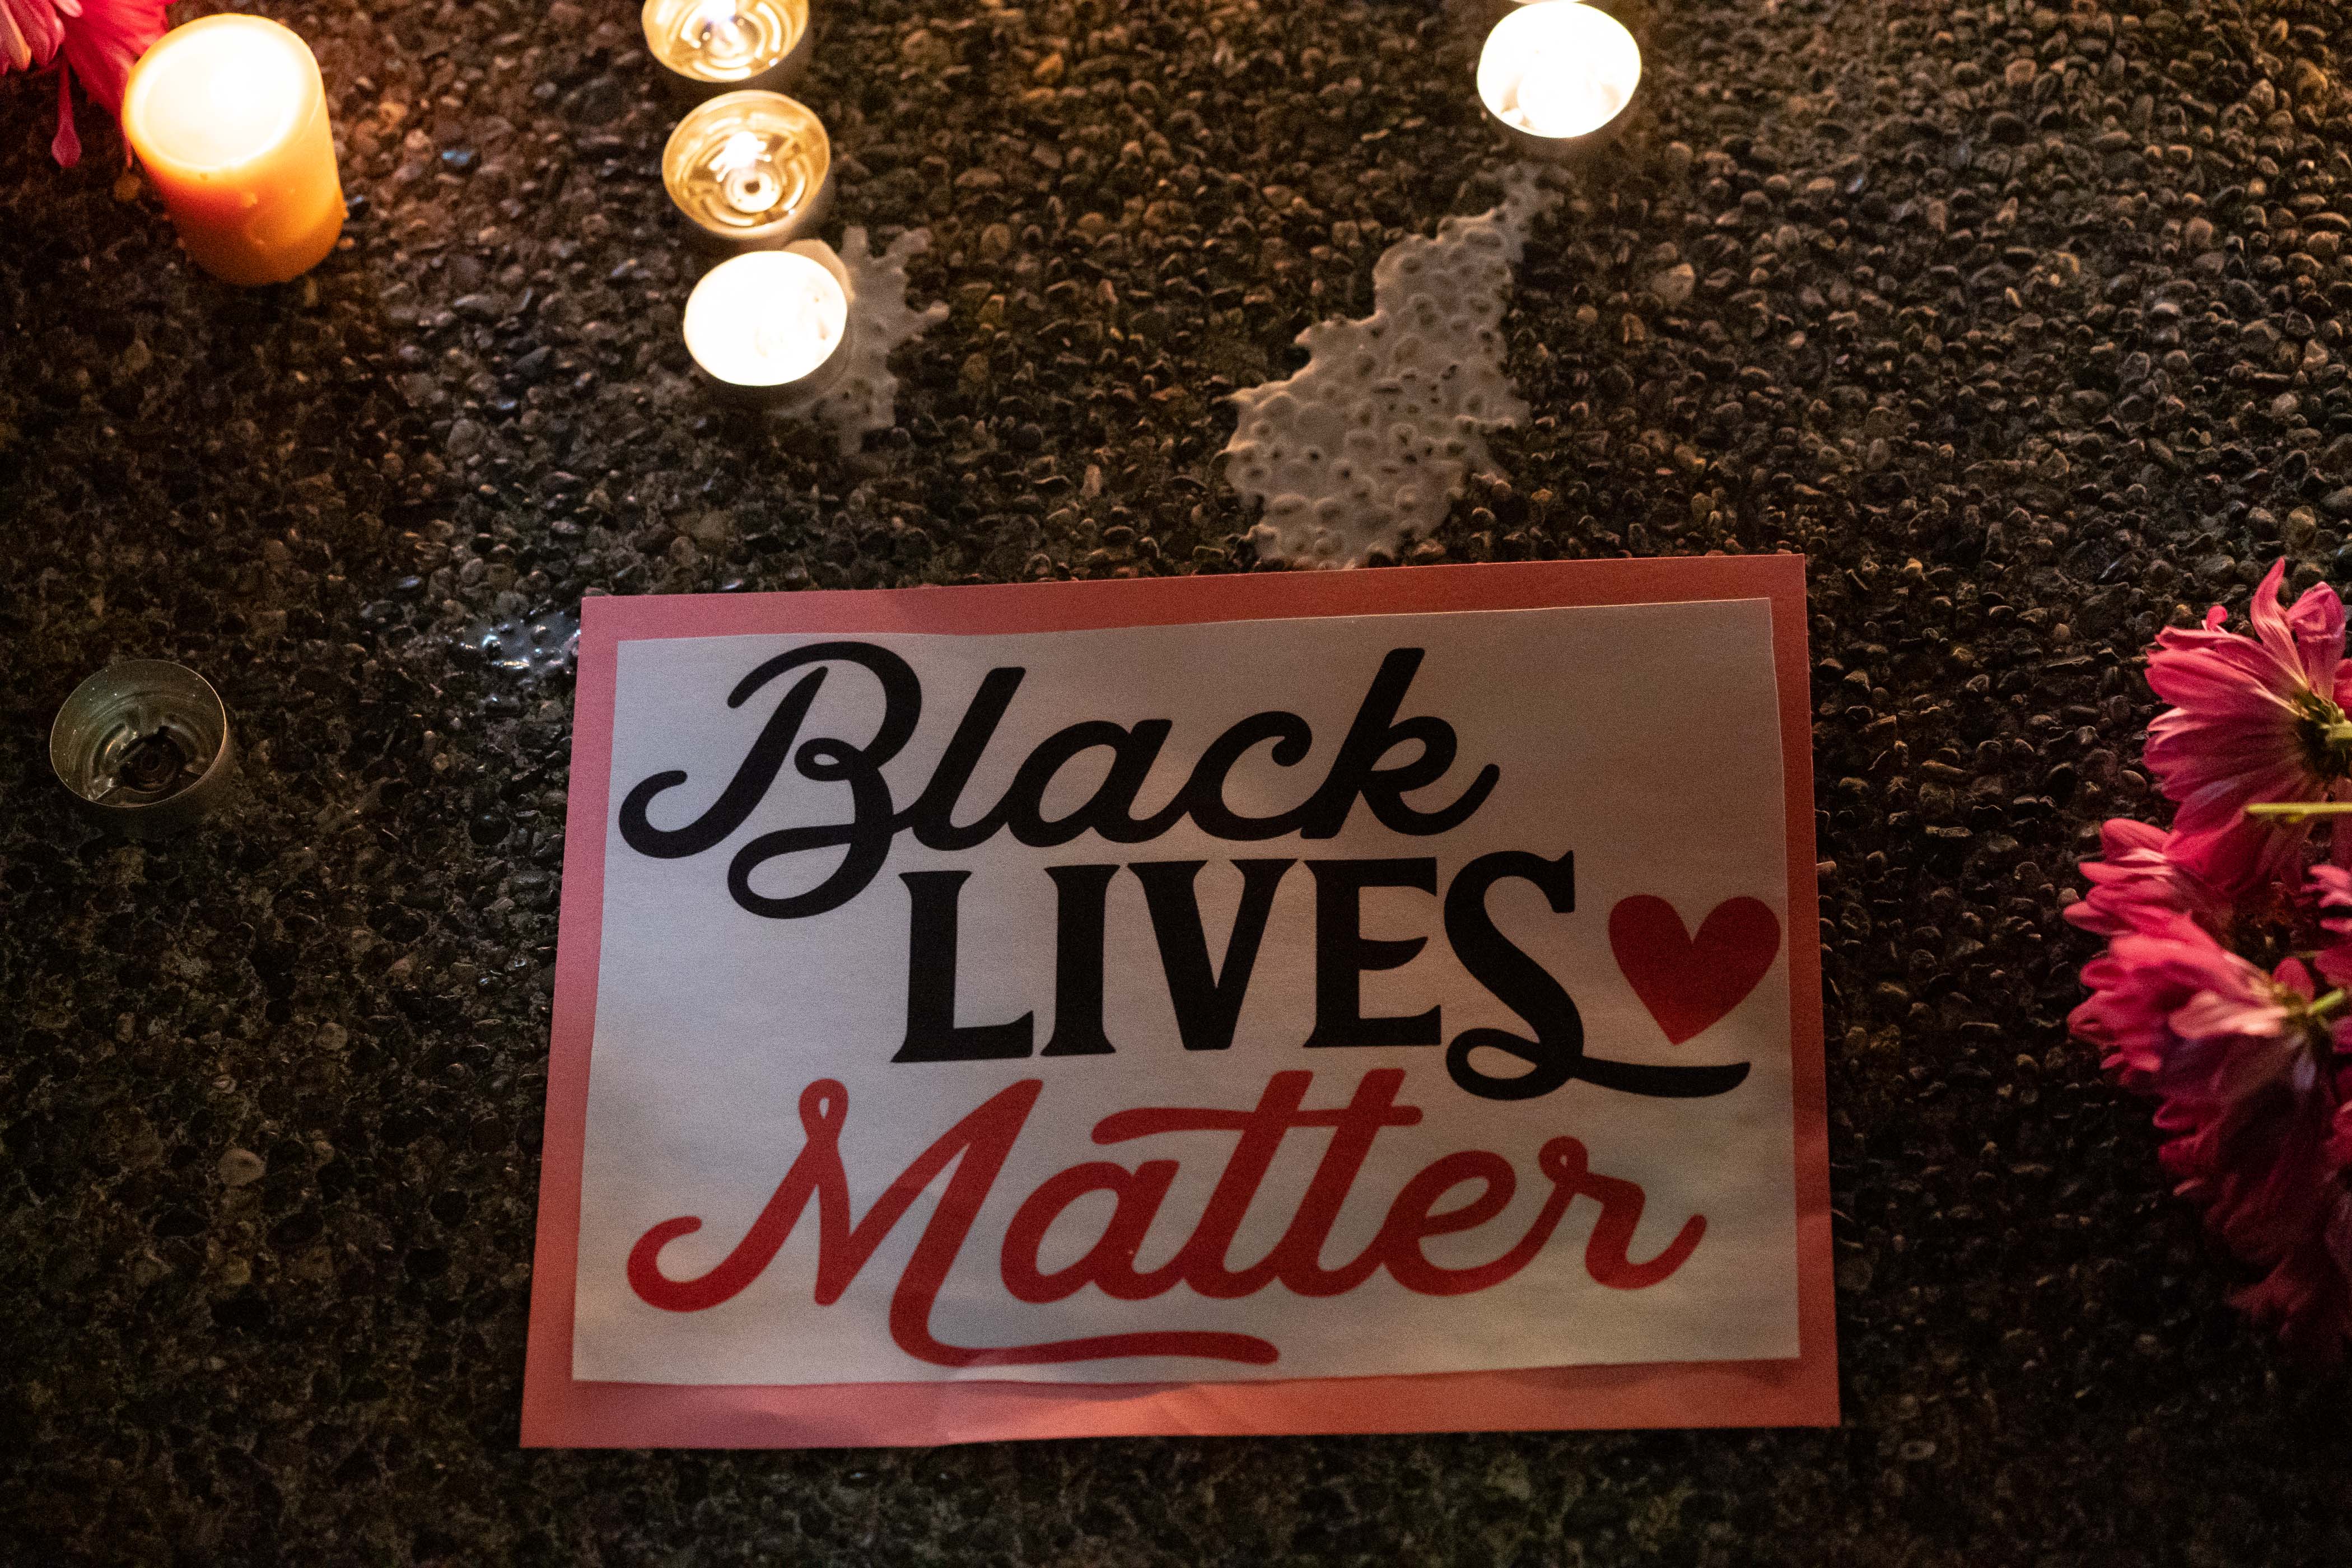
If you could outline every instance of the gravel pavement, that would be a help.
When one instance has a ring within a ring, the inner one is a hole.
[[[556,1455],[515,1450],[572,700],[561,619],[586,594],[888,585],[1255,570],[1251,510],[1212,458],[1234,429],[1223,395],[1297,370],[1301,328],[1368,311],[1381,250],[1496,200],[1503,165],[1468,86],[1485,13],[1391,0],[908,5],[824,0],[809,100],[834,134],[843,224],[930,231],[909,295],[951,314],[899,354],[898,424],[845,458],[820,433],[722,411],[689,382],[677,320],[698,266],[670,219],[657,158],[675,112],[620,3],[268,5],[315,44],[354,206],[346,248],[293,286],[236,293],[192,273],[90,110],[79,169],[47,164],[48,84],[0,82],[0,1561],[12,1563],[1108,1564],[2304,1564],[2352,1553],[2352,1388],[2279,1359],[2225,1305],[2237,1276],[2160,1178],[2150,1127],[2062,1030],[2088,946],[2058,916],[2097,820],[2147,810],[2138,651],[2157,627],[2245,591],[2284,552],[2298,587],[2352,567],[2352,386],[2339,309],[2352,299],[2352,20],[2326,4],[2079,6],[1790,0],[1629,7],[1651,69],[1636,127],[1533,226],[1504,325],[1509,374],[1532,410],[1412,562],[1798,550],[1810,555],[1844,1427],[1834,1432],[1115,1441],[878,1453]],[[79,676],[126,655],[183,658],[217,683],[249,740],[247,800],[218,829],[170,847],[131,847],[79,826],[47,775],[47,721]]]

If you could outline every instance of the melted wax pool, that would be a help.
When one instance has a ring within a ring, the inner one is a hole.
[[[511,617],[479,626],[467,639],[482,652],[488,668],[533,681],[570,675],[576,667],[580,626],[576,613],[556,611],[531,616]]]

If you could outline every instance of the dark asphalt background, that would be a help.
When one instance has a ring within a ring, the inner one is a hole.
[[[2347,1381],[2286,1364],[2225,1306],[2238,1275],[2163,1188],[2149,1126],[2062,1031],[2086,946],[2057,915],[2095,822],[2151,805],[2137,763],[2145,639],[2289,555],[2297,586],[2352,568],[2352,391],[2345,371],[2352,139],[2346,13],[2322,3],[2051,7],[1846,0],[1678,4],[1631,15],[1651,68],[1638,125],[1534,232],[1507,328],[1512,374],[1537,413],[1414,561],[1800,549],[1811,555],[1844,1428],[1822,1432],[1114,1442],[802,1454],[520,1454],[516,1442],[571,704],[562,661],[486,658],[485,627],[573,607],[584,593],[860,586],[1244,570],[1247,516],[1211,459],[1232,426],[1220,395],[1295,369],[1294,333],[1324,315],[1364,313],[1382,247],[1490,199],[1498,157],[1469,89],[1482,16],[1397,0],[816,3],[822,38],[805,96],[831,126],[843,178],[836,222],[933,230],[912,291],[953,317],[900,355],[900,424],[845,460],[820,436],[720,412],[688,382],[676,322],[697,268],[672,225],[656,163],[675,108],[614,0],[264,5],[312,40],[326,73],[353,212],[347,247],[294,286],[237,293],[191,271],[150,198],[116,191],[119,143],[86,110],[81,168],[48,166],[49,84],[0,82],[0,1562],[47,1563],[2311,1563],[2352,1551]],[[183,658],[218,683],[250,744],[244,805],[194,841],[141,849],[79,826],[47,773],[48,721],[82,674],[124,655]]]

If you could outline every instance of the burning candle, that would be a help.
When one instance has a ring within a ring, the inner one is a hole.
[[[263,17],[226,13],[198,19],[167,33],[140,59],[127,80],[121,116],[126,137],[173,221],[183,247],[200,267],[226,281],[243,286],[283,282],[309,270],[334,247],[345,216],[321,78],[314,57],[296,33]]]
[[[704,241],[730,250],[780,247],[809,232],[824,217],[832,195],[829,140],[815,113],[793,100],[767,91],[739,91],[714,97],[689,112],[677,126],[663,153],[663,176],[670,197]]]
[[[1477,89],[1488,114],[1522,150],[1548,156],[1566,156],[1601,144],[1621,130],[1641,79],[1641,51],[1630,33],[1613,17],[1580,0],[1534,0],[1506,16],[1489,33],[1477,67]]]
[[[682,331],[690,355],[723,393],[739,401],[767,405],[821,390],[844,365],[849,326],[849,300],[843,275],[819,242],[803,241],[785,250],[752,250],[723,261],[702,278],[688,298],[683,315]]]
[[[809,16],[807,0],[646,0],[640,16],[649,52],[691,90],[705,94],[740,89],[777,89],[789,84],[807,62]]]

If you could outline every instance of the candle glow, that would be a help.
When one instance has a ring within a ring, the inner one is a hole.
[[[1507,128],[1539,142],[1567,142],[1591,135],[1618,119],[1633,96],[1641,76],[1641,52],[1632,35],[1612,17],[1580,0],[1536,0],[1506,16],[1490,33],[1481,55],[1477,76],[1478,93],[1488,112]]]
[[[285,281],[310,268],[334,248],[345,215],[321,79],[315,59],[298,35],[262,17],[226,14],[199,19],[167,34],[136,65],[126,85],[121,117],[127,140],[173,220],[183,246],[198,264],[226,281],[246,286]]]
[[[771,394],[800,389],[836,361],[848,328],[849,301],[842,281],[822,262],[797,249],[751,251],[719,264],[696,285],[684,310],[683,332],[689,353],[702,369],[726,387],[748,393]]]

